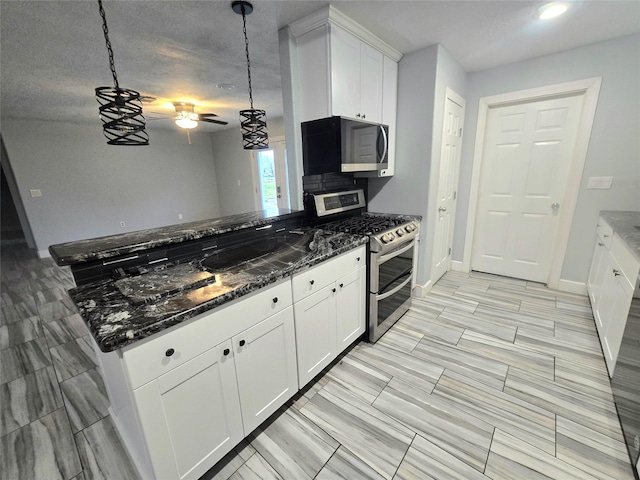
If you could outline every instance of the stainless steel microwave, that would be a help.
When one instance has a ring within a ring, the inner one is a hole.
[[[388,126],[366,121],[354,120],[337,116],[325,118],[302,123],[302,140],[304,175],[345,172],[372,172],[388,169],[389,130]]]

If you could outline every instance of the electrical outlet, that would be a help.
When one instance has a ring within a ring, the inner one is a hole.
[[[41,197],[42,195],[41,190],[39,189],[30,189],[30,193],[31,197]]]
[[[124,221],[121,221],[120,223],[120,227],[122,228],[126,228],[124,227],[126,226]]]
[[[183,214],[181,213],[178,214],[178,219],[183,219]]]

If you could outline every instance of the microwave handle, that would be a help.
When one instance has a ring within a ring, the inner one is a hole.
[[[384,149],[383,153],[380,157],[380,159],[379,163],[383,163],[384,160],[387,155],[388,151],[388,141],[386,132],[384,126],[380,125],[381,132],[384,140]]]

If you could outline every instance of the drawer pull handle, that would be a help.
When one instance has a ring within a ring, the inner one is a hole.
[[[310,284],[313,285],[314,285],[315,281],[314,283],[314,280],[310,280]]]
[[[172,348],[168,348],[170,349],[166,350],[165,354],[167,357],[171,357],[175,352],[176,351]]]
[[[239,345],[240,347],[244,346],[246,342],[244,341],[246,340],[240,340]]]
[[[608,238],[610,236],[605,234],[604,237],[604,238]]]
[[[342,284],[341,282],[339,285],[340,288],[343,288],[344,286],[343,282]]]
[[[336,292],[336,288],[333,288],[332,291],[334,294]]]
[[[598,242],[599,247],[600,246],[604,246],[604,245],[602,242]]]
[[[223,354],[224,356],[228,356],[230,352],[230,351],[227,347],[225,350],[224,348]]]
[[[614,276],[618,276],[620,275],[620,271],[616,269],[613,269],[613,272]]]
[[[274,297],[273,300],[272,300],[274,304],[278,302],[278,297]]]

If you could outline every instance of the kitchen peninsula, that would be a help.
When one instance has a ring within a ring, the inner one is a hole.
[[[198,478],[306,384],[320,365],[325,365],[364,333],[365,292],[363,280],[366,268],[365,237],[306,227],[304,212],[258,212],[51,246],[52,257],[61,265],[71,265],[78,287],[69,291],[94,338],[94,345],[111,404],[111,416],[143,478]],[[315,346],[328,343],[333,346],[330,353],[315,351]]]

